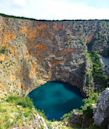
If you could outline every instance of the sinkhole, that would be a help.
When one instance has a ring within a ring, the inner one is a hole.
[[[57,81],[51,81],[49,82],[48,82],[35,89],[31,92],[30,92],[28,96],[31,98],[35,107],[36,108],[44,112],[44,113],[48,120],[60,120],[61,118],[64,114],[69,112],[74,109],[79,108],[80,108],[83,103],[83,101],[82,103],[83,98],[79,89],[67,83],[65,83]]]

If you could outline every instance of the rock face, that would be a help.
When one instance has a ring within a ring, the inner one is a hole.
[[[84,81],[85,69],[85,53],[87,50],[87,45],[90,51],[97,50],[102,53],[105,49],[107,50],[109,46],[108,42],[109,40],[109,32],[107,28],[109,28],[109,21],[101,21],[95,20],[85,21],[79,20],[81,21],[42,21],[25,19],[1,15],[0,18],[0,89],[1,93],[0,94],[7,93],[27,94],[30,91],[40,85],[48,81],[57,80],[68,82],[82,89]],[[102,43],[97,37],[97,33],[103,36]],[[98,40],[100,45],[98,46]]]
[[[94,120],[95,124],[101,127],[102,126],[104,126],[106,129],[109,125],[109,88],[106,88],[105,91],[104,90],[99,98],[96,109],[94,113]]]

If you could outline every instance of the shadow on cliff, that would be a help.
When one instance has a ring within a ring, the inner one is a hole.
[[[85,71],[85,64],[83,63],[84,64],[80,64],[79,67],[72,71],[69,71],[62,69],[61,70],[61,66],[60,68],[59,66],[57,71],[56,67],[50,71],[52,71],[51,74],[52,72],[51,76],[51,79],[49,80],[59,81],[65,83],[69,83],[70,85],[71,87],[71,85],[75,87],[78,87],[80,89],[81,88],[82,89],[84,83],[83,79],[84,81]],[[57,74],[58,72],[58,76]]]
[[[29,67],[25,59],[22,59],[21,68],[21,76],[22,76],[21,80],[23,92],[25,93],[25,91],[29,90],[32,83],[32,81],[29,76]]]

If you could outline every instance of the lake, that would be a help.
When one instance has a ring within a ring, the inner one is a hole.
[[[46,117],[49,119],[47,120],[60,120],[62,116],[66,113],[70,112],[72,110],[80,107],[81,106],[83,102],[82,103],[83,98],[78,88],[74,87],[67,83],[64,83],[56,81],[50,81],[52,82],[48,82],[43,85],[42,85],[31,92],[30,92],[28,96],[32,99],[34,106],[38,109],[44,112]]]

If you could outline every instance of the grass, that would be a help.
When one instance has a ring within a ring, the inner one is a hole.
[[[5,100],[10,103],[15,103],[17,105],[21,106],[25,108],[31,108],[29,109],[33,108],[33,104],[30,98],[26,97],[20,97],[14,96],[10,96]]]
[[[18,127],[19,128],[26,128],[27,126],[32,129],[31,126],[33,124],[36,114],[37,114],[43,118],[48,127],[48,129],[83,129],[81,128],[82,127],[77,125],[76,127],[68,125],[67,126],[68,120],[69,119],[65,119],[60,121],[48,121],[47,119],[42,112],[34,108],[34,107],[30,98],[26,97],[10,96],[7,97],[1,101],[0,102],[0,129],[10,129]],[[86,111],[91,111],[86,107],[88,107],[93,103],[95,103],[97,96],[96,94],[95,94],[88,99],[88,97],[85,101],[86,105],[83,107],[82,108],[83,112]],[[40,128],[37,129],[43,129],[43,123],[42,125],[40,121],[38,124],[36,122],[35,128],[37,128],[37,125],[40,125]],[[90,127],[86,128],[82,128],[85,129],[101,129],[96,127],[92,125],[90,125]],[[72,113],[69,113],[67,116],[67,118],[70,117],[72,117]],[[89,115],[90,112],[88,112],[88,115]],[[87,112],[85,112],[86,113],[87,115]]]
[[[32,125],[36,115],[37,115],[37,111],[34,107],[30,99],[26,97],[10,96],[6,98],[7,99],[1,101],[0,104],[0,129],[11,129],[15,127],[23,128],[23,127]]]
[[[34,108],[34,107],[30,98],[26,97],[10,96],[9,96],[4,99],[0,102],[0,129],[11,129],[15,127],[24,128],[28,125],[32,125],[32,121],[33,122],[35,118],[35,114],[39,114],[40,116],[44,118],[44,120],[47,124],[49,128],[53,129],[53,127],[59,127],[59,129],[71,129],[70,127],[66,127],[61,121],[48,121],[42,112]],[[40,125],[40,129],[43,129],[43,125]],[[39,124],[41,124],[40,122]]]

